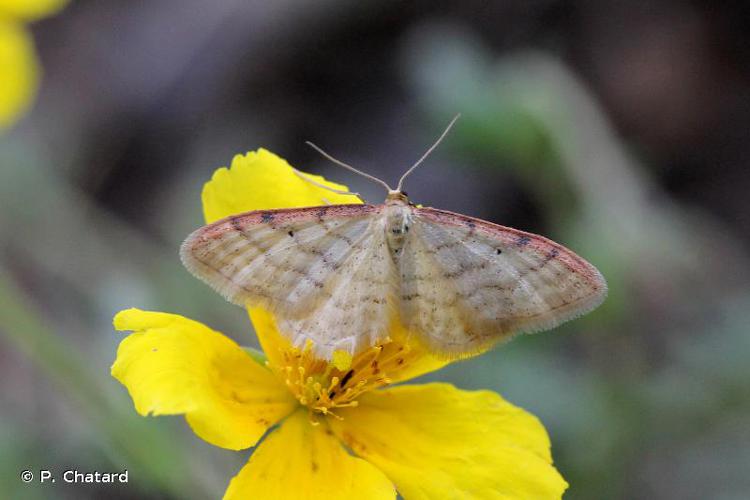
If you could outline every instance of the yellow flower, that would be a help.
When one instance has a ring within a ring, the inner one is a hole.
[[[250,459],[230,484],[224,498],[283,499],[393,499],[397,492],[406,500],[428,498],[560,498],[567,485],[552,464],[549,439],[538,419],[489,391],[463,391],[444,383],[385,387],[442,367],[446,363],[405,340],[405,332],[395,324],[388,340],[353,357],[338,351],[331,362],[314,358],[310,346],[295,349],[277,330],[273,316],[262,309],[250,308],[249,315],[266,356],[265,361],[209,327],[178,315],[129,309],[115,315],[115,329],[133,331],[120,345],[111,374],[127,387],[138,412],[143,415],[183,414],[196,435],[215,445],[234,450],[257,446]],[[246,210],[318,204],[352,202],[353,197],[329,192],[301,180],[285,162],[266,150],[235,157],[231,169],[220,168],[202,192],[207,222]],[[315,181],[340,189],[346,189],[315,176]]]
[[[30,105],[37,90],[40,70],[31,36],[24,23],[29,22],[54,13],[65,5],[66,0],[0,0],[0,132],[12,124]]]

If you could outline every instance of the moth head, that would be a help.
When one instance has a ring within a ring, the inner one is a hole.
[[[392,202],[408,204],[409,202],[406,192],[394,190],[389,190],[388,194],[386,198],[386,203]]]

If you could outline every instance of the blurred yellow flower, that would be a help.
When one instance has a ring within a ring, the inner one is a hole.
[[[25,23],[53,14],[65,5],[66,0],[0,0],[0,133],[11,125],[27,110],[37,92],[40,70],[34,47],[33,41]]]
[[[265,361],[209,327],[178,315],[129,309],[115,315],[115,329],[134,332],[121,342],[111,374],[128,389],[137,411],[143,415],[184,414],[194,433],[211,444],[235,450],[257,446],[249,461],[231,482],[224,498],[285,499],[393,499],[397,491],[404,499],[441,498],[560,498],[567,485],[552,464],[549,439],[542,424],[533,416],[489,391],[463,391],[444,383],[384,387],[441,368],[446,362],[407,342],[404,330],[394,324],[389,341],[353,356],[338,351],[331,362],[314,358],[309,347],[296,349],[278,331],[272,314],[252,307],[248,312],[266,356]],[[246,210],[322,204],[324,199],[332,203],[353,202],[353,196],[335,194],[303,181],[286,162],[266,150],[235,157],[230,169],[220,168],[202,191],[206,222]],[[315,181],[340,189],[347,189],[315,176]]]
[[[20,21],[28,22],[36,20],[56,13],[66,5],[68,0],[0,0],[0,17],[7,18],[14,18]]]

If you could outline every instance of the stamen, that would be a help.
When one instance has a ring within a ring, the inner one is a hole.
[[[370,348],[370,353],[372,354],[372,358],[368,359],[363,355],[358,361],[354,367],[353,365],[353,369],[358,369],[365,365],[370,364],[373,360],[377,358],[383,349],[383,345],[378,345]]]
[[[359,402],[355,400],[356,401],[351,401],[349,402],[336,405],[337,408],[352,407],[357,407],[359,404]]]
[[[344,419],[344,418],[329,410],[328,410],[326,414],[327,415],[333,416],[335,418],[341,421],[345,420]]]
[[[342,421],[343,417],[336,412],[336,408],[350,408],[359,406],[358,397],[364,393],[392,383],[392,378],[387,375],[398,368],[397,360],[410,359],[409,349],[397,344],[386,343],[373,346],[353,358],[348,354],[339,353],[339,363],[315,358],[310,341],[302,348],[280,349],[281,366],[272,368],[278,371],[285,383],[301,405],[305,405],[310,413],[310,421],[312,425],[319,425],[322,418],[330,415]]]
[[[354,370],[350,369],[344,376],[341,380],[341,387],[343,388],[352,377],[354,374]]]
[[[308,417],[309,421],[312,426],[316,426],[320,425],[320,422],[313,411],[313,409],[310,409],[308,413]]]

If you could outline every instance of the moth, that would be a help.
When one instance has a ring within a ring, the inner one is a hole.
[[[242,306],[260,306],[274,313],[279,330],[299,348],[310,344],[317,355],[329,360],[337,349],[354,354],[386,340],[394,320],[431,351],[452,358],[484,350],[517,333],[547,330],[596,308],[608,293],[605,279],[594,266],[565,247],[544,237],[459,214],[412,204],[402,189],[404,179],[421,163],[447,133],[457,116],[433,146],[402,176],[396,189],[335,159],[311,144],[330,160],[382,184],[389,191],[383,204],[328,205],[302,208],[253,211],[228,217],[195,230],[184,242],[179,253],[186,268],[233,303]]]

